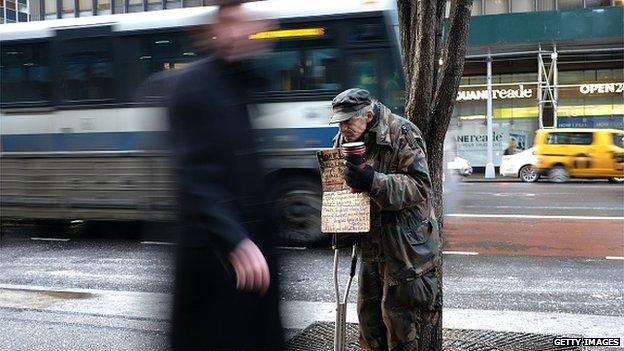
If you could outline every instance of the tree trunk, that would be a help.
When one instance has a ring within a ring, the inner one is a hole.
[[[437,218],[443,228],[444,217],[443,198],[443,186],[442,182],[444,141],[451,117],[464,65],[469,24],[472,7],[472,0],[452,0],[446,33],[444,36],[444,0],[397,0],[397,4],[404,71],[405,75],[406,117],[417,125],[421,131],[427,145],[428,163],[432,182],[434,210]],[[422,325],[420,351],[442,350],[442,259],[436,269],[440,289],[436,300],[434,311],[424,311],[421,316]],[[441,230],[441,240],[443,244],[443,235]]]

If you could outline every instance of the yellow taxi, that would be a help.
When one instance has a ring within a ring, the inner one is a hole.
[[[534,166],[540,175],[546,175],[554,182],[566,182],[570,177],[581,178],[605,178],[612,182],[624,182],[624,131],[615,129],[561,128],[537,130],[534,143],[537,162]]]

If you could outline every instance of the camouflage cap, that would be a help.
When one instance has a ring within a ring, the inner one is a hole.
[[[366,90],[358,88],[351,88],[340,93],[333,99],[332,106],[334,114],[330,120],[329,124],[333,124],[345,121],[357,115],[359,110],[372,104],[372,99],[370,93]]]

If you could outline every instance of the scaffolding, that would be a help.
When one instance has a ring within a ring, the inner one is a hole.
[[[537,95],[538,113],[539,129],[557,127],[558,86],[558,69],[557,65],[558,55],[556,46],[553,46],[552,50],[544,50],[540,44],[537,56],[538,62],[538,76]]]

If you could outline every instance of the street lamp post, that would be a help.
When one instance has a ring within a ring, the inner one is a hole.
[[[492,88],[492,58],[488,54],[487,61],[487,161],[485,173],[485,178],[495,178],[495,172],[493,162],[493,142],[492,111],[492,101],[493,97]]]

